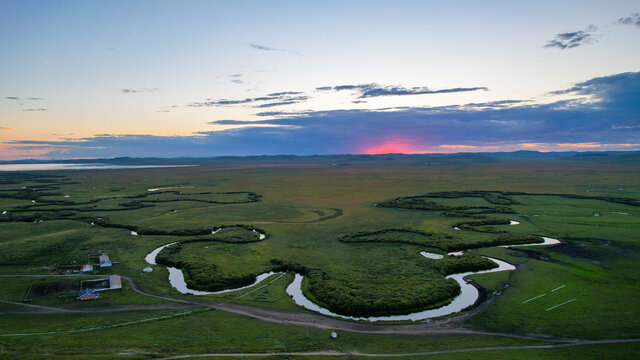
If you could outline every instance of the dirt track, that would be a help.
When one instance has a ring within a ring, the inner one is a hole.
[[[465,314],[457,317],[441,320],[428,320],[419,323],[405,324],[382,324],[362,323],[323,316],[315,313],[290,312],[217,302],[193,301],[179,299],[147,293],[139,289],[131,278],[126,276],[120,276],[128,281],[133,291],[141,295],[163,300],[175,304],[165,304],[127,305],[112,307],[95,307],[80,310],[70,308],[30,305],[32,313],[61,312],[75,312],[79,313],[90,312],[109,312],[139,310],[174,309],[204,306],[213,309],[246,316],[268,322],[287,325],[316,327],[322,329],[374,334],[438,335],[455,334],[501,336],[527,339],[566,342],[576,341],[578,339],[562,338],[539,335],[508,334],[478,331],[465,328],[461,325],[466,318],[480,309]],[[41,277],[41,275],[0,275],[0,277]],[[63,277],[82,276],[84,275],[43,275],[53,277]],[[2,301],[16,305],[26,305],[18,302]]]
[[[24,305],[32,308],[30,312],[34,313],[57,312],[87,313],[141,310],[176,309],[199,307],[207,307],[217,310],[246,316],[268,322],[287,325],[315,327],[320,329],[335,330],[360,333],[375,334],[434,335],[474,335],[497,336],[556,342],[567,344],[585,344],[591,340],[576,339],[541,335],[537,334],[533,335],[514,334],[478,331],[465,328],[462,324],[466,318],[483,309],[487,304],[457,317],[440,320],[428,320],[419,323],[405,324],[384,324],[362,323],[323,316],[316,313],[290,312],[217,302],[193,301],[179,299],[147,293],[137,288],[131,277],[121,276],[128,281],[133,291],[141,295],[163,300],[171,303],[136,305],[125,305],[113,307],[94,307],[82,310],[66,308],[34,305],[2,300],[2,302],[17,305]],[[40,277],[40,275],[0,275],[0,277]],[[81,276],[83,275],[47,275],[54,277]]]
[[[515,350],[538,349],[547,349],[562,348],[591,345],[640,342],[640,339],[610,339],[606,340],[586,340],[578,342],[561,344],[543,345],[516,346],[500,347],[473,348],[463,349],[408,353],[372,353],[350,352],[323,351],[307,352],[295,352],[239,353],[225,353],[191,354],[173,356],[158,358],[154,356],[153,360],[162,360],[179,359],[203,357],[257,357],[280,356],[338,356],[349,357],[353,356],[366,357],[386,357],[408,357],[425,356],[458,353],[463,353],[487,351]]]
[[[469,314],[443,320],[429,320],[419,323],[397,325],[362,323],[328,317],[319,314],[295,312],[297,313],[231,304],[214,302],[204,302],[190,301],[150,294],[138,289],[131,278],[123,276],[130,284],[132,289],[139,294],[169,301],[173,301],[196,306],[206,306],[218,310],[238,314],[273,323],[298,326],[308,326],[322,329],[374,334],[436,335],[455,334],[501,336],[537,340],[564,342],[580,341],[577,339],[563,338],[546,336],[497,333],[472,330],[463,327],[462,323]]]
[[[137,305],[125,305],[91,308],[79,309],[75,308],[55,307],[29,304],[21,302],[17,302],[4,300],[0,300],[0,303],[4,303],[28,308],[28,311],[18,311],[4,312],[0,314],[14,313],[12,314],[22,313],[98,313],[129,311],[146,310],[161,310],[182,309],[198,307],[194,304],[174,303],[145,304]]]
[[[138,289],[130,277],[121,276],[130,283],[132,290],[142,295],[165,300],[171,303],[139,305],[126,305],[114,307],[100,307],[83,310],[27,304],[12,301],[0,300],[0,302],[28,307],[32,313],[63,312],[67,313],[110,312],[121,311],[189,308],[205,306],[217,310],[238,314],[273,323],[300,326],[309,326],[322,329],[373,334],[441,335],[473,335],[500,336],[552,342],[557,344],[475,348],[409,353],[371,353],[326,351],[304,352],[231,353],[208,353],[179,355],[153,359],[180,359],[206,357],[258,357],[281,356],[348,356],[371,357],[410,357],[457,353],[510,350],[539,349],[549,349],[591,345],[640,342],[640,339],[613,339],[589,340],[536,335],[525,335],[487,332],[471,330],[463,327],[462,323],[468,315],[449,319],[410,324],[396,325],[360,323],[327,317],[321,315],[308,313],[295,313],[214,302],[205,302],[191,301],[150,294]],[[14,277],[10,275],[5,276],[0,277]],[[27,275],[21,275],[25,277],[32,277]]]

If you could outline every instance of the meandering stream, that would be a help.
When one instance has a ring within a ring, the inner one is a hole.
[[[442,316],[458,312],[474,304],[479,297],[478,289],[463,278],[469,275],[481,274],[494,272],[515,270],[515,266],[504,261],[489,257],[484,257],[498,264],[498,268],[474,272],[467,272],[449,275],[446,279],[454,279],[460,286],[462,292],[448,304],[438,308],[421,311],[403,315],[380,316],[374,317],[354,317],[337,314],[314,303],[305,296],[302,290],[303,275],[296,273],[293,281],[286,289],[286,293],[290,295],[295,303],[307,309],[326,315],[345,319],[374,321],[404,321],[408,320],[415,321]],[[167,267],[169,274],[169,282],[177,291],[183,294],[202,295],[221,294],[253,287],[276,273],[270,272],[258,275],[254,283],[242,287],[212,292],[188,289],[182,270],[174,267]],[[156,258],[161,250],[177,243],[176,241],[159,247],[150,252],[145,258],[146,262],[152,265],[157,265]],[[543,237],[544,242],[518,245],[504,245],[499,247],[539,246],[544,245],[553,245],[561,242],[556,239]],[[437,260],[442,258],[442,255],[423,251],[419,253],[424,257]],[[449,252],[448,256],[461,256],[465,251]],[[261,239],[266,235],[259,234]]]
[[[374,317],[354,317],[337,314],[314,303],[306,297],[302,291],[302,283],[304,276],[296,273],[294,280],[286,289],[287,294],[291,296],[295,303],[307,309],[318,312],[325,315],[354,320],[381,321],[403,321],[410,320],[415,321],[442,316],[458,312],[474,304],[479,297],[478,289],[463,278],[469,275],[481,274],[502,271],[507,271],[516,270],[515,266],[504,261],[494,258],[484,257],[496,263],[498,267],[492,269],[474,272],[467,272],[449,275],[447,279],[453,279],[460,285],[461,293],[448,304],[439,308],[426,310],[403,315],[380,316]],[[561,243],[556,239],[544,237],[544,243],[537,243],[517,245],[506,245],[501,247],[544,245],[551,245]],[[423,251],[422,256],[436,260],[440,259],[439,254],[428,253]],[[447,253],[451,256],[459,256],[463,254],[463,251]]]
[[[185,280],[183,270],[173,267],[167,267],[169,274],[169,282],[177,291],[183,294],[200,295],[220,294],[244,289],[252,287],[273,275],[277,272],[269,272],[258,275],[252,284],[242,287],[211,292],[212,291],[202,291],[188,288]],[[145,256],[145,261],[152,265],[157,265],[156,258],[159,253],[165,248],[175,244],[178,242],[171,242],[173,243],[166,244],[155,249]],[[254,230],[252,230],[258,234],[260,239],[264,239],[265,235]],[[214,234],[221,229],[217,229],[211,233]]]

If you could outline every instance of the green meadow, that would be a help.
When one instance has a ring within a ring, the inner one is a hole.
[[[0,172],[0,214],[0,249],[0,358],[150,358],[181,354],[326,351],[372,353],[413,353],[475,348],[492,348],[550,344],[567,339],[640,339],[640,165],[544,160],[481,162],[446,162],[436,166],[419,161],[399,161],[396,157],[338,161],[319,158],[285,161],[260,158],[233,163],[204,162],[200,166],[184,168],[26,172]],[[295,272],[305,275],[303,289],[307,297],[333,312],[354,317],[403,314],[446,305],[461,292],[457,283],[446,275],[491,269],[497,265],[483,256],[504,260],[516,266],[516,270],[468,276],[480,290],[481,301],[465,311],[418,324],[402,322],[410,330],[380,334],[340,331],[337,339],[330,338],[330,327],[304,326],[270,322],[210,308],[213,303],[238,305],[275,314],[307,316],[314,313],[295,304],[285,291]],[[544,349],[497,350],[459,354],[433,354],[434,358],[567,358],[571,357],[598,358],[611,351],[613,358],[627,358],[640,348],[637,342]],[[77,301],[71,290],[82,281],[116,274],[132,279],[139,294],[123,279],[123,289],[104,291],[98,300]],[[181,268],[190,289],[216,291],[250,285],[259,273],[281,272],[250,288],[213,295],[196,296],[181,294],[169,284],[167,266]],[[471,332],[464,334],[430,334],[410,331],[432,322]],[[106,252],[115,264],[84,275],[78,271],[83,264],[96,262],[97,252]],[[562,240],[561,244],[549,246],[498,247],[543,242],[542,236]],[[150,265],[143,258],[159,246],[176,242],[158,253],[157,265]],[[173,299],[194,302],[183,308],[170,308]],[[443,259],[430,259],[420,255],[421,250],[443,255]],[[465,249],[461,257],[446,253]]]

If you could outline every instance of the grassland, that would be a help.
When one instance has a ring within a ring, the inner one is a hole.
[[[457,322],[478,331],[596,339],[640,337],[639,316],[640,303],[639,232],[640,166],[555,161],[519,163],[508,162],[430,166],[384,162],[361,164],[252,164],[219,167],[212,165],[191,168],[23,173],[0,173],[0,214],[0,274],[51,275],[73,274],[92,252],[105,251],[119,264],[101,273],[129,276],[145,292],[180,299],[223,302],[273,310],[304,313],[283,293],[291,274],[245,296],[234,293],[197,297],[178,294],[168,283],[166,268],[158,264],[150,274],[143,273],[145,254],[162,244],[181,242],[179,252],[165,256],[168,264],[183,266],[187,279],[230,279],[207,288],[225,288],[245,283],[255,274],[288,266],[306,272],[308,295],[329,308],[352,315],[403,312],[444,304],[457,294],[457,285],[443,278],[448,273],[494,266],[477,255],[496,257],[518,265],[518,271],[473,276],[473,280],[487,289],[489,307]],[[327,338],[326,330],[304,328],[268,323],[211,310],[202,313],[70,335],[47,334],[48,352],[71,356],[109,349],[132,353],[131,358],[197,352],[292,351],[326,349],[369,351],[404,348],[426,351],[440,342],[452,348],[471,347],[473,343],[454,336],[426,336],[341,334],[339,343]],[[45,331],[124,322],[187,310],[144,310],[89,314],[48,314],[27,312],[24,306],[0,302],[0,334]],[[99,309],[130,305],[152,305],[166,302],[133,292],[126,284],[123,292],[106,294],[98,301],[78,303],[71,298],[39,297],[28,304],[79,309]],[[0,299],[20,303],[28,286],[55,280],[46,278],[0,278]],[[498,244],[529,242],[543,235],[564,240],[562,246],[497,249]],[[0,351],[13,353],[34,345],[34,337],[0,337]],[[480,346],[504,346],[529,344],[527,340],[498,337],[473,336]],[[466,256],[431,260],[418,255],[421,250],[440,252],[471,248]],[[575,349],[530,350],[533,355],[581,353]],[[204,324],[217,325],[218,340],[204,339]],[[623,357],[636,345],[608,345]],[[167,338],[184,330],[170,330],[174,321],[182,329],[192,329],[173,340]],[[106,339],[102,344],[91,343],[92,332]],[[572,299],[576,300],[551,310],[546,309]],[[254,229],[268,235],[261,242]],[[126,340],[125,332],[141,334]],[[271,333],[265,341],[256,332]],[[511,219],[521,222],[516,226],[507,225]],[[541,298],[522,303],[545,292]]]

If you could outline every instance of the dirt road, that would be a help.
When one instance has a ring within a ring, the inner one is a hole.
[[[132,290],[141,295],[163,300],[175,304],[165,304],[125,305],[114,307],[95,307],[85,310],[81,310],[47,306],[31,305],[31,312],[106,312],[139,310],[172,309],[199,307],[205,306],[217,310],[242,315],[272,323],[288,325],[313,327],[323,329],[372,334],[438,335],[475,335],[498,336],[574,344],[583,343],[588,340],[548,336],[536,334],[529,335],[501,333],[473,330],[465,328],[462,324],[468,315],[440,320],[428,320],[419,323],[403,324],[384,324],[362,323],[323,316],[319,314],[302,312],[291,312],[224,303],[201,301],[192,301],[151,294],[140,290],[131,278],[126,276],[120,276],[130,284]],[[0,277],[39,277],[39,275],[0,275]],[[2,301],[16,305],[25,305],[18,302]],[[83,275],[56,275],[60,277],[77,276]]]
[[[501,347],[472,348],[424,352],[404,353],[372,353],[327,351],[304,352],[277,352],[255,353],[217,353],[189,354],[165,357],[159,358],[155,357],[154,360],[163,360],[180,359],[204,357],[258,357],[281,356],[336,356],[349,357],[353,356],[378,358],[382,357],[386,358],[391,357],[410,357],[462,353],[489,351],[519,350],[534,349],[549,349],[604,344],[640,342],[640,339],[608,339],[606,340],[586,340],[573,343],[545,345],[513,346]]]

